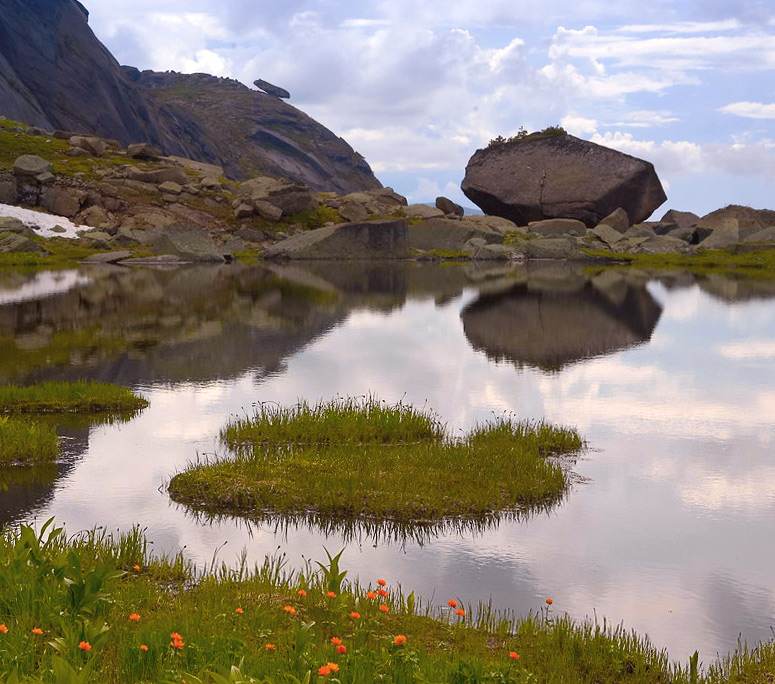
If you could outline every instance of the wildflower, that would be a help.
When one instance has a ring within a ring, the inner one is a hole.
[[[297,593],[298,595],[302,597],[306,597],[307,593],[306,590],[302,589],[299,589]]]
[[[182,640],[182,636],[178,633],[176,632],[174,632],[170,634],[170,638],[173,640]]]
[[[36,635],[41,635],[43,634],[43,630],[37,627],[36,627],[32,629],[32,633]]]
[[[449,606],[454,609],[455,608],[457,608],[457,603],[454,599],[450,599],[448,602],[448,606]]]
[[[339,645],[337,648],[337,653],[341,654],[345,654],[347,651],[347,647],[344,645]]]
[[[8,632],[9,631],[7,626],[4,624],[0,624],[0,633],[2,633],[4,634]]]
[[[379,606],[379,610],[384,613],[388,613],[389,612],[389,608],[386,604],[382,604]]]
[[[465,617],[466,615],[465,609],[459,608],[454,611],[456,615],[460,616],[461,617]]]
[[[334,598],[336,597],[336,593],[332,591],[328,591],[327,593],[326,591],[326,596],[330,598]]]
[[[291,615],[295,615],[296,614],[296,610],[293,606],[287,605],[283,607],[284,611]]]
[[[276,645],[272,643],[267,643],[265,647],[267,651],[275,651],[276,649]]]
[[[331,669],[327,666],[323,666],[319,667],[318,671],[318,675],[323,676],[327,676],[331,673]]]
[[[90,643],[85,641],[81,641],[78,646],[79,649],[84,651],[86,652],[90,651],[92,647],[91,647]]]
[[[340,668],[338,664],[333,662],[329,662],[325,665],[330,669],[330,671],[334,673],[338,673]]]
[[[546,602],[546,604],[551,606],[553,603],[553,599],[549,598],[547,598],[545,602]]]
[[[337,646],[342,644],[342,642],[341,638],[337,637],[333,637],[332,636],[331,641],[332,644]]]
[[[352,611],[348,614],[350,618],[356,620],[361,618],[360,613],[359,613],[356,611]]]
[[[400,634],[394,638],[394,642],[396,646],[401,646],[405,644],[408,638],[404,635]]]
[[[388,592],[387,591],[383,589],[379,589],[377,592],[378,596],[382,597],[384,598],[388,596]]]
[[[139,647],[141,651],[146,652],[149,650],[148,646],[144,644],[141,644],[140,647]]]
[[[236,613],[242,615],[240,614],[244,614],[244,609],[240,608],[242,607],[237,607],[235,610]]]
[[[383,579],[378,579],[377,581],[378,585],[382,586],[383,587],[387,585],[387,582]]]
[[[176,632],[172,632],[170,636],[172,640],[170,645],[180,650],[182,650],[185,644],[180,634]]]
[[[135,564],[132,566],[132,570],[136,571],[134,572],[138,572],[141,570],[141,566],[137,564]]]
[[[129,620],[137,622],[138,621],[142,618],[141,617],[140,615],[136,613],[133,613],[129,615]]]
[[[369,599],[373,600],[377,598],[377,594],[375,592],[371,591],[370,591],[366,594]]]
[[[511,658],[513,660],[517,660],[521,657],[514,651],[510,651],[509,654],[509,658]]]

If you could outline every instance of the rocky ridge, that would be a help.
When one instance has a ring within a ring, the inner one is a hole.
[[[260,174],[286,177],[319,190],[330,190],[344,193],[380,187],[367,163],[342,139],[276,95],[288,92],[278,88],[271,94],[252,90],[237,81],[200,74],[141,72],[131,67],[121,67],[88,26],[88,12],[77,0],[0,0],[0,114],[43,130],[83,133],[117,141],[121,146],[149,141],[167,155],[176,155],[224,167],[227,175],[240,181]]]

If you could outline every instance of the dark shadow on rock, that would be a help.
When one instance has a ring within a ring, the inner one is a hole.
[[[529,276],[527,282],[517,285],[507,292],[483,295],[466,307],[461,315],[466,336],[474,349],[484,352],[489,359],[510,361],[519,366],[533,366],[545,370],[555,371],[580,360],[608,354],[647,342],[651,337],[661,314],[662,309],[643,285],[637,285],[617,276],[595,281],[578,273],[575,278],[553,280]]]

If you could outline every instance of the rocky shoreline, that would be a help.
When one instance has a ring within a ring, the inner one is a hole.
[[[303,184],[261,176],[240,183],[227,177],[221,167],[164,155],[143,142],[123,148],[115,141],[61,131],[49,132],[0,119],[0,132],[6,149],[26,152],[0,162],[0,203],[41,210],[81,225],[72,244],[101,252],[90,259],[103,262],[142,258],[146,263],[219,262],[250,256],[271,259],[437,259],[495,260],[560,259],[581,261],[630,254],[698,254],[705,250],[751,251],[775,248],[775,212],[732,205],[701,217],[688,212],[667,211],[660,221],[630,224],[627,211],[619,207],[597,222],[573,218],[551,218],[527,222],[524,226],[501,216],[463,215],[463,209],[446,198],[437,198],[436,206],[414,205],[388,187],[340,195],[315,192]],[[47,252],[46,241],[21,220],[0,217],[0,252]]]

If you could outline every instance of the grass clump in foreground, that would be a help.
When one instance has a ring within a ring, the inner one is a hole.
[[[39,534],[27,526],[5,531],[0,539],[0,682],[114,683],[151,682],[297,684],[315,682],[369,683],[527,684],[534,682],[578,682],[584,684],[713,684],[769,681],[775,665],[775,649],[771,643],[717,662],[705,670],[670,663],[668,655],[634,633],[557,616],[549,604],[522,619],[500,614],[484,606],[466,606],[451,598],[442,611],[380,578],[363,585],[346,582],[340,553],[298,572],[285,570],[283,557],[266,560],[261,567],[214,568],[199,574],[181,558],[149,557],[147,542],[139,529],[116,537],[95,531],[68,538],[48,522]]]
[[[223,441],[236,452],[234,458],[193,465],[170,480],[169,495],[175,500],[211,514],[224,513],[259,516],[267,513],[347,518],[387,519],[407,523],[434,523],[452,517],[478,518],[515,510],[541,506],[560,499],[568,484],[562,465],[545,457],[579,451],[584,444],[575,430],[503,419],[480,426],[459,440],[446,436],[434,415],[401,405],[390,407],[370,398],[362,402],[348,399],[310,407],[304,403],[292,409],[260,407],[253,419],[234,420],[222,433]]]
[[[45,424],[11,418],[7,416],[0,416],[0,464],[5,465],[18,462],[34,462],[49,461],[56,458],[58,442],[55,429],[51,426]]]
[[[62,413],[69,412],[86,413],[109,412],[128,412],[140,410],[149,404],[146,400],[136,395],[129,389],[109,384],[81,382],[65,383],[47,382],[41,384],[23,387],[14,385],[0,386],[0,414],[17,413]]]

